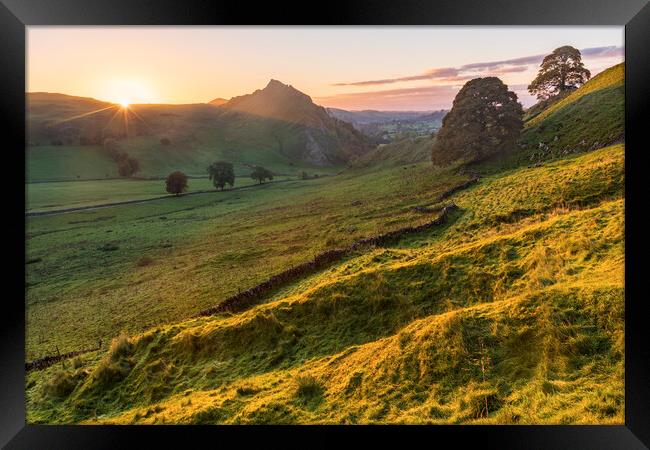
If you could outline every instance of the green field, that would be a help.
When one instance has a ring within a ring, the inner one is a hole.
[[[215,304],[229,295],[257,284],[276,272],[305,261],[321,251],[388,230],[429,220],[428,216],[412,212],[411,207],[430,200],[451,185],[467,179],[462,176],[433,172],[424,164],[406,169],[401,167],[382,172],[373,171],[309,180],[267,184],[240,191],[215,192],[52,216],[30,217],[27,222],[27,260],[39,260],[28,265],[27,314],[27,359],[51,353],[57,345],[62,352],[92,346],[101,337],[108,341],[122,330],[134,332],[159,323],[178,320]],[[141,267],[143,257],[153,261]]]
[[[28,376],[29,422],[157,423],[623,423],[623,219],[624,153],[622,145],[532,168],[522,168],[485,178],[477,186],[454,197],[460,208],[448,226],[411,236],[393,245],[366,250],[270,296],[266,303],[239,314],[210,317],[163,325],[160,318],[144,333],[115,341],[107,354],[92,354],[78,360],[76,369],[53,368]],[[105,290],[112,295],[125,325],[138,320],[138,314],[124,319],[124,313],[142,305],[141,314],[153,318],[152,303],[126,296],[129,291],[149,291],[149,283],[162,271],[181,315],[180,299],[200,299],[201,293],[180,287],[169,265],[174,264],[183,279],[212,280],[204,286],[209,293],[231,272],[202,255],[206,234],[182,212],[175,216],[158,206],[155,213],[175,218],[202,241],[167,250],[171,260],[119,275]],[[315,216],[305,203],[282,212],[293,223],[291,236],[277,221],[256,220],[260,206],[247,208],[246,219],[257,244],[246,253],[240,241],[227,260],[241,271],[255,249],[263,249],[264,264],[255,266],[255,274],[278,262],[277,253],[290,247],[292,255],[302,254],[297,242],[319,242],[321,248],[327,243],[315,230],[325,230],[331,214]],[[348,203],[365,191],[374,196],[381,185],[361,176],[337,181],[323,180],[311,186],[321,192],[329,182],[327,196],[310,197],[317,206],[327,202],[331,212],[339,197]],[[432,201],[437,175],[414,190],[411,182],[395,192],[405,197],[390,208],[386,203],[366,211],[362,225],[374,214],[393,219],[416,198]],[[103,320],[109,298],[90,306],[87,297],[74,307],[55,300],[31,303],[27,310],[41,310],[52,325],[54,314],[48,307],[63,311],[77,323],[83,323],[78,307],[97,321]],[[124,209],[135,220],[148,220],[149,228],[139,238],[160,233],[157,217]],[[130,265],[127,247],[111,256],[113,270]],[[339,208],[330,235],[357,214]],[[316,228],[298,238],[295,227],[305,230],[310,217],[319,217]],[[204,218],[209,205],[191,211],[192,219]],[[269,185],[264,194],[268,200],[282,193]],[[301,198],[309,197],[307,186],[297,182],[290,189],[304,190]],[[236,205],[221,218],[237,217]],[[282,242],[272,230],[282,228]],[[278,245],[272,252],[268,238]],[[371,180],[385,178],[369,173]]]
[[[165,191],[165,180],[115,179],[109,180],[98,180],[59,182],[43,182],[26,184],[27,208],[28,212],[53,211],[64,209],[107,204],[119,202],[149,199],[171,195]],[[209,178],[193,178],[188,181],[187,193],[201,191],[216,190]],[[238,188],[257,184],[250,178],[236,178],[234,187]],[[280,177],[281,181],[287,177]]]

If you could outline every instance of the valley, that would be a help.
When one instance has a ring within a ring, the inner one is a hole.
[[[27,375],[28,423],[140,424],[393,423],[448,424],[619,424],[624,422],[624,167],[623,64],[603,71],[571,94],[525,121],[517,150],[463,166],[432,167],[431,154],[435,136],[417,132],[380,145],[342,118],[332,117],[306,95],[276,80],[254,93],[201,105],[133,105],[132,110],[143,118],[130,135],[117,139],[121,149],[140,160],[141,172],[131,179],[121,178],[99,143],[80,145],[82,135],[96,131],[92,122],[69,131],[69,143],[48,124],[62,107],[74,115],[109,106],[68,98],[56,108],[51,95],[34,94],[34,115],[27,155],[27,211],[44,211],[140,199],[151,201],[26,219],[26,360],[102,345],[100,349]],[[343,248],[357,241],[433,221],[451,204],[445,223],[377,245],[363,245],[313,273],[293,278],[241,310],[196,317],[199,312],[327,251]],[[235,189],[215,190],[205,172],[206,165],[221,158],[234,163]],[[180,168],[190,176],[188,195],[166,196],[163,177]],[[275,172],[273,183],[256,184],[248,175],[256,164]]]

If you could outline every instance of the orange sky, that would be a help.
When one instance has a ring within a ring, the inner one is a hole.
[[[189,103],[206,102],[217,97],[229,98],[263,88],[270,78],[278,79],[308,94],[319,104],[349,109],[420,110],[448,109],[456,92],[471,77],[497,75],[516,92],[525,106],[534,102],[524,89],[535,75],[541,56],[562,45],[572,45],[584,51],[583,61],[593,74],[622,60],[623,27],[157,27],[73,27],[29,26],[27,33],[27,92],[56,92],[117,102],[142,103]]]

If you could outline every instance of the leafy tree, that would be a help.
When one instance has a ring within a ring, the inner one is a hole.
[[[188,179],[187,175],[180,171],[176,171],[169,174],[166,180],[166,190],[168,193],[178,195],[186,190],[188,185]]]
[[[432,150],[432,160],[435,165],[446,165],[459,160],[464,163],[475,162],[488,158],[501,151],[513,149],[523,126],[522,117],[523,111],[515,93],[508,90],[507,86],[497,77],[487,77],[474,79],[467,82],[455,97],[452,108],[444,118]]]
[[[235,178],[233,166],[231,163],[224,161],[213,162],[208,168],[209,178],[212,180],[215,187],[222,190],[227,183],[232,187],[234,184],[234,180]]]
[[[587,81],[591,76],[590,71],[585,68],[581,60],[581,54],[579,50],[571,46],[564,46],[556,49],[550,54],[545,57],[540,67],[538,74],[528,87],[528,91],[539,99],[546,99],[562,93],[576,89]]]
[[[119,175],[123,177],[130,177],[136,174],[140,169],[139,162],[137,159],[130,157],[125,153],[120,154],[120,158],[117,162]]]
[[[259,184],[262,184],[265,179],[272,180],[273,180],[273,173],[266,169],[260,166],[256,166],[250,176],[251,176],[252,179],[257,180]]]

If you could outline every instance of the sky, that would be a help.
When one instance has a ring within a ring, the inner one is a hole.
[[[582,51],[584,64],[594,74],[623,60],[624,27],[470,27],[466,26],[356,27],[233,27],[158,26],[138,27],[91,27],[29,26],[27,30],[27,92],[54,92],[124,103],[203,103],[219,97],[227,99],[263,88],[270,79],[277,79],[309,95],[319,105],[354,110],[430,110],[449,109],[456,93],[468,79],[485,76],[498,76],[516,93],[525,107],[536,101],[525,89],[535,76],[544,55],[563,45],[572,45]]]

